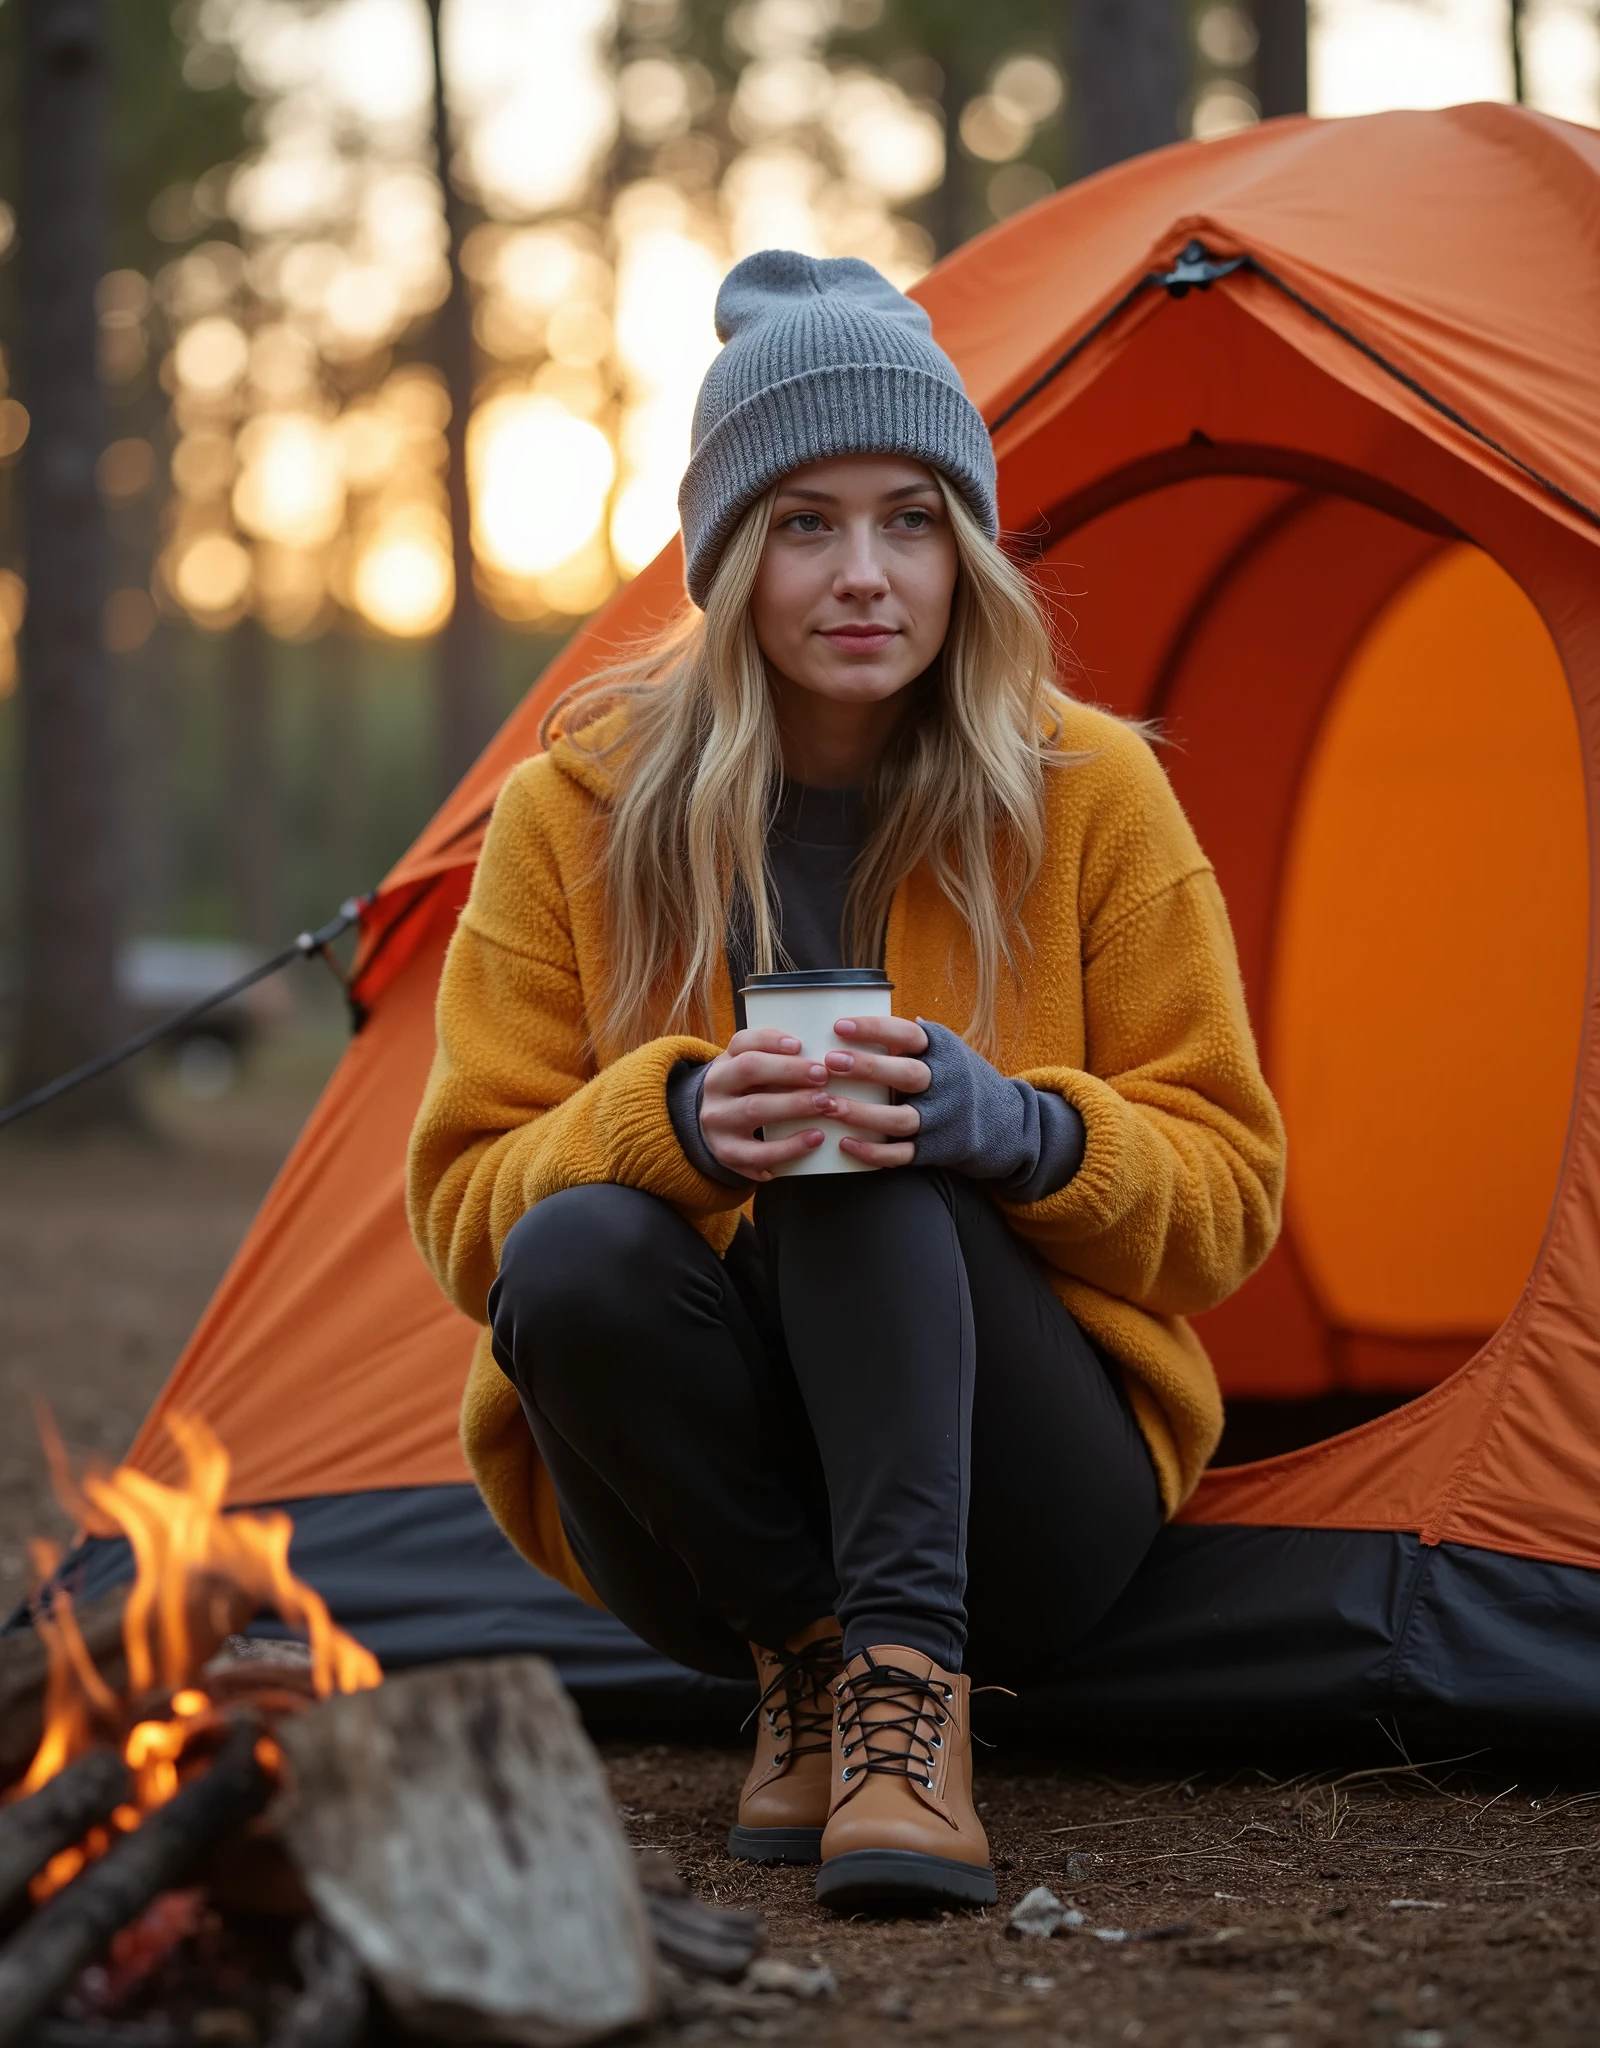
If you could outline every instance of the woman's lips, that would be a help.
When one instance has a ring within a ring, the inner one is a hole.
[[[885,625],[865,624],[852,624],[824,630],[822,635],[842,650],[856,652],[876,651],[895,637],[895,630]]]

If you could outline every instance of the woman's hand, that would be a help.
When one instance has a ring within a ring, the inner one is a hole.
[[[726,1049],[707,1067],[700,1099],[700,1132],[709,1150],[722,1166],[753,1181],[769,1181],[774,1168],[816,1149],[824,1140],[821,1128],[808,1128],[778,1141],[764,1141],[756,1134],[763,1125],[822,1116],[833,1100],[827,1091],[827,1069],[800,1056],[800,1041],[779,1031],[746,1029],[736,1033]]]
[[[838,1020],[836,1036],[859,1040],[863,1049],[827,1053],[824,1065],[801,1057],[799,1041],[776,1030],[740,1030],[707,1069],[700,1098],[700,1131],[708,1148],[721,1165],[756,1182],[770,1181],[775,1168],[814,1150],[823,1143],[825,1119],[847,1124],[852,1134],[841,1135],[841,1149],[871,1166],[911,1164],[919,1116],[909,1104],[872,1105],[829,1092],[830,1075],[881,1084],[903,1094],[918,1094],[929,1086],[929,1069],[912,1055],[927,1048],[927,1034],[911,1020],[869,1017]],[[817,1123],[786,1138],[768,1141],[756,1135],[765,1125],[813,1118]]]
[[[834,1027],[835,1035],[863,1048],[828,1052],[824,1057],[829,1076],[883,1085],[899,1096],[916,1096],[930,1087],[930,1067],[917,1056],[928,1049],[928,1035],[915,1020],[894,1017],[870,1016],[838,1019]],[[921,1117],[910,1102],[866,1103],[842,1095],[830,1098],[830,1107],[820,1113],[851,1128],[839,1138],[841,1151],[875,1168],[912,1165]]]

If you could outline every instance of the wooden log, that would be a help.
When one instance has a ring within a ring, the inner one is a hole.
[[[128,1796],[129,1774],[120,1753],[108,1748],[91,1751],[66,1767],[36,1793],[0,1811],[0,1919],[22,1899],[32,1878],[53,1855],[79,1841],[89,1828],[105,1820]]]
[[[266,1803],[272,1784],[255,1757],[260,1728],[243,1718],[232,1727],[211,1762],[133,1832],[120,1838],[99,1860],[32,1915],[0,1953],[0,2048],[15,2048],[118,1929],[135,1917],[157,1894],[183,1882],[211,1844],[245,1822]]]
[[[758,1910],[716,1908],[693,1895],[669,1859],[658,1851],[640,1851],[635,1866],[660,1957],[691,1977],[711,1977],[730,1983],[741,1979],[765,1940],[765,1918]]]
[[[289,1850],[323,1919],[344,1936],[405,2025],[440,2038],[515,2043],[520,2048],[568,2048],[647,2023],[658,2009],[659,1981],[649,1922],[601,1767],[560,1684],[542,1659],[520,1658],[457,1663],[393,1676],[375,1690],[335,1697],[278,1727],[277,1738],[290,1763],[290,1782],[277,1813]]]

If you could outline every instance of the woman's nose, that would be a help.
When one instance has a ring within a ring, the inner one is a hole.
[[[835,590],[841,595],[880,594],[888,588],[888,576],[878,550],[874,544],[875,535],[870,531],[849,531],[845,551],[835,575]]]

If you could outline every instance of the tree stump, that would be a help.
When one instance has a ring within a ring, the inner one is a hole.
[[[292,1857],[323,1918],[347,1941],[405,2024],[443,2038],[566,2048],[648,2022],[658,2009],[658,1977],[649,1920],[602,1769],[558,1680],[542,1659],[518,1658],[459,1663],[392,1676],[377,1690],[334,1697],[279,1727],[278,1738],[292,1771],[277,1817]]]

